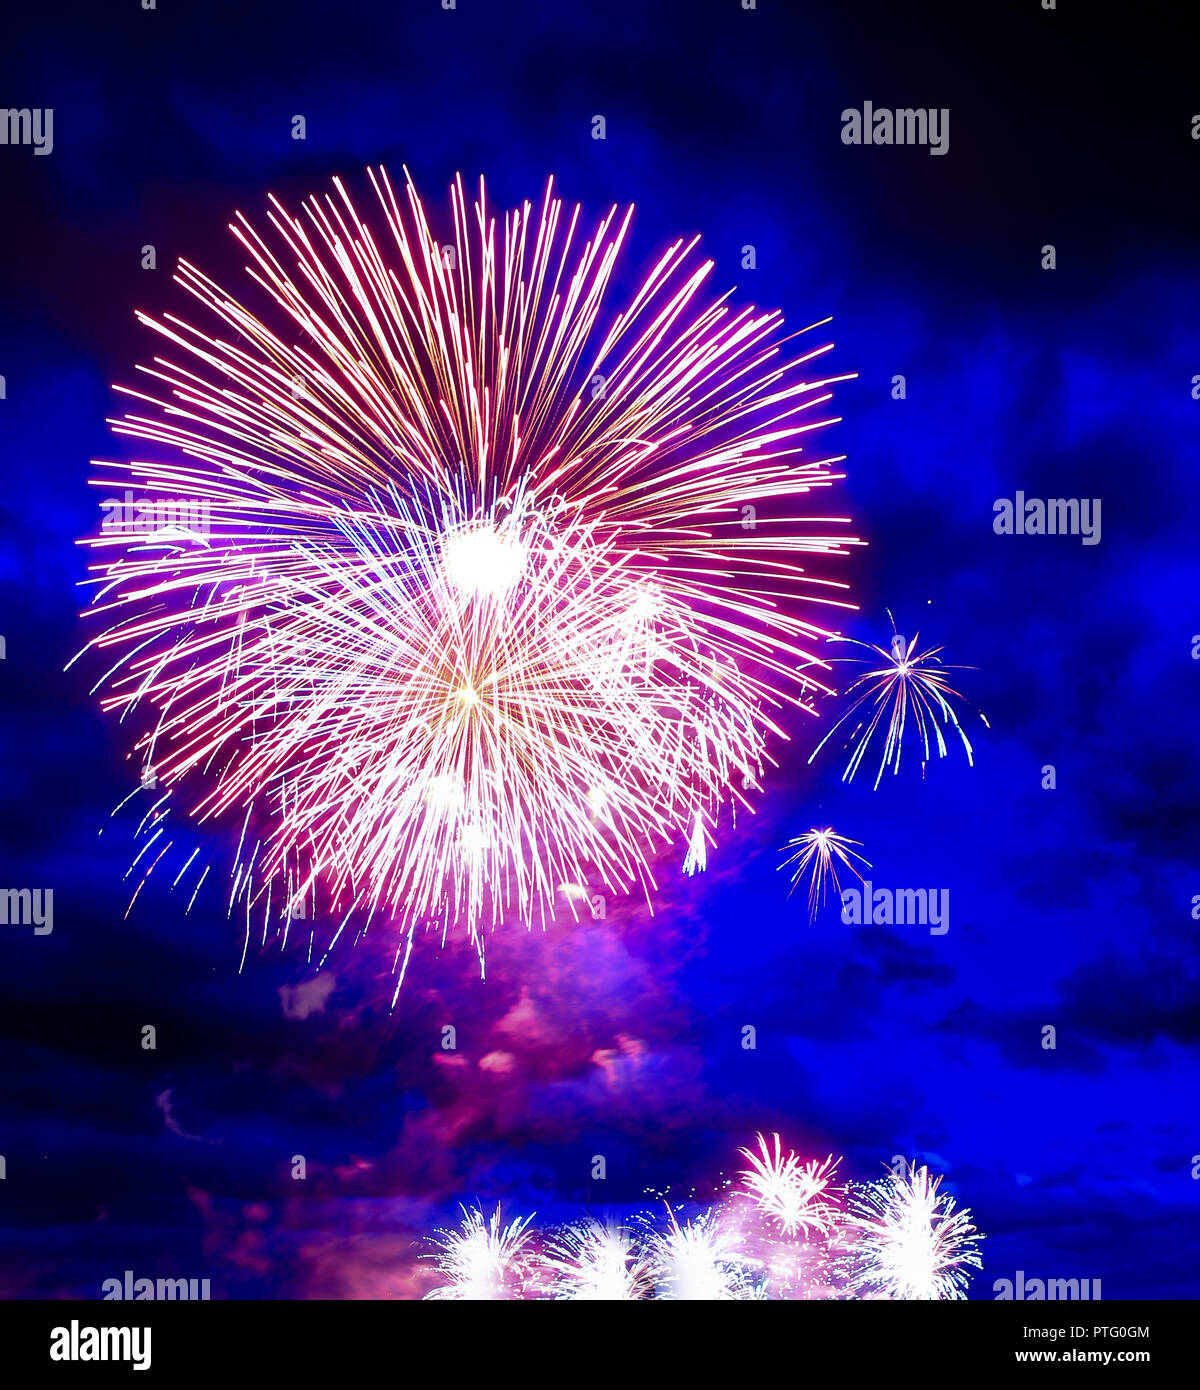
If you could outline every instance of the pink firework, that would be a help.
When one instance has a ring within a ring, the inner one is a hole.
[[[438,237],[415,190],[372,170],[375,221],[361,217],[341,181],[294,216],[273,198],[265,234],[239,215],[231,228],[247,255],[251,295],[243,302],[186,261],[174,277],[199,307],[203,323],[138,315],[163,341],[116,432],[138,440],[151,457],[100,464],[95,486],[141,499],[130,508],[106,500],[109,521],[88,543],[97,557],[93,648],[105,657],[102,704],[135,728],[134,757],[154,773],[151,870],[170,850],[166,809],[229,824],[239,837],[228,905],[282,924],[317,913],[394,923],[405,962],[418,923],[464,924],[482,955],[482,930],[512,916],[527,924],[576,910],[559,885],[590,882],[651,897],[656,859],[666,847],[686,848],[689,872],[702,866],[719,818],[759,789],[789,708],[808,708],[825,613],[851,606],[823,564],[855,544],[842,517],[813,518],[796,502],[840,479],[836,458],[808,457],[805,437],[821,425],[835,378],[817,370],[829,342],[792,354],[779,315],[704,295],[713,264],[695,257],[696,240],[671,244],[628,300],[614,306],[610,284],[633,214],[613,208],[589,236],[554,191],[496,220],[481,182],[473,205],[455,182],[447,237]]]

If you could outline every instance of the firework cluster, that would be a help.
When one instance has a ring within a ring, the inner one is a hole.
[[[960,1209],[924,1165],[908,1164],[867,1185],[840,1181],[838,1159],[804,1160],[784,1149],[778,1133],[769,1141],[760,1133],[756,1148],[739,1151],[747,1164],[722,1197],[711,1206],[690,1211],[665,1204],[660,1215],[644,1211],[625,1221],[590,1218],[540,1233],[529,1218],[505,1221],[499,1206],[488,1216],[478,1207],[463,1207],[460,1226],[435,1233],[427,1256],[443,1281],[425,1296],[434,1299],[566,1299],[618,1301],[648,1298],[693,1300],[768,1299],[849,1299],[937,1300],[965,1298],[972,1270],[981,1266],[978,1234],[967,1208]]]

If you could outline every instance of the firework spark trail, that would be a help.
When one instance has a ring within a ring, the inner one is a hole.
[[[525,922],[554,915],[556,885],[597,876],[614,892],[654,889],[653,862],[666,844],[687,845],[689,872],[700,868],[719,810],[761,786],[769,739],[787,736],[785,713],[823,690],[812,649],[830,634],[815,615],[847,608],[844,585],[808,568],[855,546],[843,519],[795,515],[795,499],[839,480],[838,459],[801,456],[837,381],[814,370],[828,343],[789,357],[778,314],[704,298],[712,262],[695,260],[695,240],[670,246],[619,314],[609,312],[609,286],[633,213],[612,208],[589,239],[549,184],[539,211],[527,204],[496,221],[481,183],[472,207],[459,179],[452,188],[453,255],[437,240],[411,182],[400,196],[382,170],[370,174],[384,235],[362,220],[341,181],[293,217],[273,197],[265,236],[239,214],[234,225],[264,318],[185,261],[174,278],[197,302],[210,328],[138,314],[165,342],[115,431],[153,446],[153,459],[103,463],[93,485],[173,497],[211,518],[206,534],[104,532],[86,542],[98,556],[92,615],[106,626],[88,645],[105,656],[103,707],[141,721],[134,752],[193,818],[241,825],[229,904],[258,909],[289,922],[301,901],[339,918],[387,916],[410,947],[417,922],[464,923],[482,958],[482,929],[514,911]]]
[[[829,640],[857,646],[873,654],[865,659],[847,658],[869,668],[848,687],[847,697],[862,691],[814,749],[808,760],[810,765],[828,741],[865,705],[864,716],[851,731],[849,742],[853,750],[841,780],[852,781],[886,716],[886,729],[875,789],[889,766],[898,775],[909,714],[917,726],[919,743],[923,751],[922,773],[930,760],[931,734],[938,758],[946,757],[948,750],[942,726],[954,729],[964,747],[969,765],[973,765],[973,747],[950,701],[964,698],[948,682],[943,672],[970,668],[945,666],[940,659],[941,645],[918,651],[919,634],[908,641],[895,632],[889,649],[838,635]],[[989,727],[986,717],[979,713],[983,724]]]
[[[979,1236],[967,1209],[958,1209],[950,1195],[939,1191],[941,1177],[931,1179],[927,1167],[909,1164],[903,1175],[892,1174],[851,1198],[849,1223],[855,1232],[853,1287],[860,1293],[902,1300],[965,1299],[971,1269],[983,1266],[978,1247]]]
[[[690,877],[699,872],[704,872],[707,867],[707,841],[703,818],[698,811],[694,818],[692,829],[683,863],[683,870]]]
[[[590,1218],[547,1237],[540,1264],[549,1277],[548,1296],[558,1300],[615,1301],[637,1300],[650,1296],[654,1286],[654,1265],[643,1241],[629,1228],[610,1222],[606,1224]]]
[[[487,1219],[480,1208],[461,1208],[463,1214],[459,1229],[439,1231],[433,1240],[438,1252],[431,1257],[438,1271],[448,1281],[425,1295],[426,1300],[511,1300],[524,1298],[529,1272],[531,1233],[527,1230],[532,1217],[518,1219],[503,1226],[500,1205]]]
[[[784,848],[796,850],[779,868],[784,869],[795,863],[789,897],[806,873],[809,877],[808,904],[810,921],[814,920],[827,895],[828,887],[831,881],[836,894],[841,891],[837,870],[838,861],[862,880],[854,859],[868,868],[872,865],[851,847],[863,842],[850,840],[827,827],[819,830],[815,828],[804,834],[789,841]]]

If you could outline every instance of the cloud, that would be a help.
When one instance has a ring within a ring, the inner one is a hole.
[[[330,972],[324,972],[297,985],[280,986],[279,995],[284,1016],[290,1019],[302,1020],[323,1012],[336,987],[336,980]]]

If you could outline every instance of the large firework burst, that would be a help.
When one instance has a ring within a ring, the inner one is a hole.
[[[829,640],[858,646],[872,655],[846,659],[868,668],[850,685],[846,693],[853,698],[845,714],[828,730],[808,759],[810,764],[827,742],[864,707],[848,738],[852,751],[841,780],[852,781],[881,725],[886,729],[874,789],[878,787],[888,766],[898,775],[909,716],[915,722],[923,772],[931,757],[931,735],[938,758],[946,757],[948,749],[942,726],[953,730],[963,745],[969,765],[973,765],[973,749],[952,702],[963,698],[949,683],[944,672],[960,668],[945,665],[940,659],[941,645],[918,650],[919,634],[908,640],[894,630],[889,649],[838,635]],[[981,722],[988,726],[987,718],[980,713]]]
[[[613,208],[588,238],[549,184],[541,204],[494,218],[482,183],[472,206],[458,180],[451,194],[452,236],[440,243],[410,182],[400,196],[382,170],[369,174],[381,225],[368,226],[340,181],[293,217],[273,198],[265,236],[239,214],[233,226],[260,304],[252,309],[186,261],[174,277],[199,305],[206,325],[138,314],[166,343],[115,430],[151,446],[151,459],[104,463],[94,485],[168,501],[189,523],[110,525],[88,542],[99,555],[92,613],[106,625],[89,645],[109,655],[102,702],[137,728],[134,755],[154,771],[151,871],[171,848],[166,815],[174,795],[196,820],[226,819],[240,834],[228,902],[285,924],[313,912],[394,922],[406,962],[418,923],[465,924],[481,952],[482,926],[554,916],[558,884],[599,880],[615,892],[653,889],[655,858],[666,845],[686,846],[688,872],[702,867],[717,817],[757,790],[788,706],[807,707],[822,627],[817,606],[847,607],[842,585],[807,564],[846,551],[845,519],[797,515],[796,499],[841,477],[836,460],[800,454],[835,381],[813,368],[830,343],[791,355],[777,314],[704,297],[712,262],[695,260],[695,241],[674,243],[615,314],[608,289],[633,213]]]

